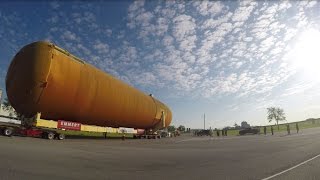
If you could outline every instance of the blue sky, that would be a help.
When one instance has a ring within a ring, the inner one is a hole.
[[[34,41],[45,40],[52,42],[99,68],[145,92],[150,93],[171,107],[173,114],[173,124],[196,128],[203,127],[203,114],[206,114],[207,127],[223,127],[246,121],[254,126],[268,124],[266,118],[266,107],[277,106],[284,108],[288,122],[302,120],[311,117],[320,117],[320,50],[320,2],[314,1],[151,1],[77,1],[54,1],[49,3],[38,1],[27,2],[17,1],[0,3],[0,88],[5,89],[4,80],[10,61],[17,51],[25,45]]]

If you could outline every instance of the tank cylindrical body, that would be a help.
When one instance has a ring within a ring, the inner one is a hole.
[[[115,127],[126,127],[150,129],[159,124],[163,112],[165,119],[165,127],[171,123],[172,115],[170,109],[165,105],[156,99],[113,77],[112,76],[77,58],[66,51],[48,42],[36,42],[23,47],[16,55],[13,59],[8,70],[6,80],[6,87],[8,98],[10,102],[17,112],[30,117],[41,111],[42,118],[54,120],[65,120],[74,121],[86,124]]]

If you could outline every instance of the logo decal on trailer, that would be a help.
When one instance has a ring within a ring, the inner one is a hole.
[[[68,121],[58,120],[58,128],[69,130],[81,130],[81,123],[72,122]]]

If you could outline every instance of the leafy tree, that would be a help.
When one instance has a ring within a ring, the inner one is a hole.
[[[241,124],[241,128],[250,128],[250,123],[249,125],[246,121],[242,121]]]
[[[184,132],[185,130],[185,126],[181,125],[178,127],[178,129],[179,131]]]
[[[168,126],[168,132],[174,132],[176,130],[175,126]]]
[[[279,131],[279,121],[282,121],[286,120],[285,114],[283,109],[282,109],[278,107],[270,107],[268,108],[267,109],[267,118],[269,122],[276,121],[276,123]]]
[[[234,129],[240,129],[241,128],[236,122],[234,125]]]
[[[10,117],[17,116],[17,117],[21,117],[21,115],[15,111],[15,110],[11,105],[8,99],[6,97],[3,103],[3,107],[2,107],[4,111],[8,112]]]

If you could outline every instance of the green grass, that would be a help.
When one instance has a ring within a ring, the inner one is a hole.
[[[234,136],[239,135],[239,130],[228,130],[227,133],[228,136]],[[217,134],[216,130],[213,130],[213,136],[217,136]],[[219,134],[220,132],[220,136],[222,136],[221,131],[220,129]]]
[[[308,120],[299,122],[295,122],[289,123],[291,133],[297,132],[296,131],[296,123],[298,123],[299,129],[300,130],[310,128],[320,127],[320,119],[316,119],[314,120]],[[287,124],[279,124],[279,129],[278,131],[278,126],[274,125],[273,126],[274,133],[287,131]],[[239,135],[239,130],[234,130],[228,130],[227,135],[230,136],[235,136]],[[267,127],[267,133],[270,134],[271,132],[271,127],[270,125],[265,127]],[[260,134],[263,134],[264,132],[264,126],[261,126],[260,129]],[[217,136],[215,129],[213,132],[213,136]],[[220,137],[221,135],[221,129],[220,131]]]
[[[227,133],[228,136],[234,136],[239,135],[239,130],[228,130]]]
[[[309,121],[305,121],[297,122],[289,123],[291,133],[296,131],[296,123],[298,123],[299,128],[300,130],[303,129],[318,127],[320,127],[320,121],[318,120],[313,121],[307,120]],[[274,132],[280,132],[287,131],[287,127],[285,126],[288,124],[279,124],[279,131],[277,125],[273,125]],[[267,133],[271,133],[271,126],[267,126]],[[264,126],[260,127],[260,133],[261,133],[265,132],[263,130]]]

